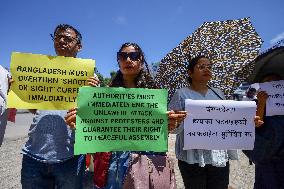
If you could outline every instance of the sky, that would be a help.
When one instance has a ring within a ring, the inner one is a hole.
[[[158,62],[168,53],[193,32],[204,22],[208,21],[227,20],[250,17],[254,27],[264,42],[262,48],[264,49],[269,47],[278,40],[284,38],[284,0],[167,0],[53,0],[0,0],[0,64],[9,68],[11,52],[23,52],[37,54],[55,55],[53,44],[50,35],[58,24],[64,23],[72,25],[80,31],[83,37],[83,49],[78,55],[79,58],[95,59],[97,68],[105,77],[109,77],[110,72],[118,69],[116,58],[116,53],[124,42],[135,42],[139,44],[144,51],[148,64]]]

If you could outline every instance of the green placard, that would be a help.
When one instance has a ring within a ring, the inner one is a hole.
[[[167,90],[163,89],[126,88],[81,87],[79,90],[78,99],[78,109],[76,121],[75,146],[74,155],[98,152],[123,151],[144,151],[165,152],[168,148],[168,131],[167,127],[168,123],[167,112]]]

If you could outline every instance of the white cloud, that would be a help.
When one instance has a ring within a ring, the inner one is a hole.
[[[126,24],[127,20],[125,16],[118,16],[114,18],[114,22],[119,25],[123,25]]]
[[[284,39],[284,32],[282,33],[277,35],[277,36],[270,40],[270,44],[274,44],[278,41],[282,39]]]

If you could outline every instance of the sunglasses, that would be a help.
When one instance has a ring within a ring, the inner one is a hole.
[[[118,51],[117,56],[120,60],[127,60],[128,56],[130,59],[130,60],[135,61],[139,60],[141,56],[141,53],[139,52],[128,52],[130,53],[126,52],[119,52]]]
[[[206,69],[211,70],[212,70],[213,65],[211,64],[205,65],[207,64],[203,64],[195,66],[200,70],[202,71]]]

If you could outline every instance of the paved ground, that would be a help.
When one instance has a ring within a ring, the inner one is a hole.
[[[16,124],[8,123],[5,137],[4,142],[0,148],[0,189],[21,189],[20,180],[21,162],[22,156],[20,152],[22,146],[27,139],[26,137],[29,127],[29,125],[32,119],[32,114],[17,114],[16,120]],[[254,166],[250,166],[246,157],[242,153],[239,161],[232,161],[230,169],[230,184],[233,188],[244,189],[251,189],[253,185],[254,181]],[[173,149],[174,145],[175,135],[170,135],[169,146],[170,150],[169,155],[174,159],[172,160],[176,162]],[[176,176],[178,187],[178,189],[182,189],[184,188],[182,180],[176,163]],[[87,174],[86,179],[89,186],[91,182],[91,176]],[[91,188],[90,186],[85,188]]]
[[[27,113],[23,112],[24,113],[19,113],[16,115],[16,119],[15,123],[13,123],[8,121],[4,138],[7,140],[14,140],[14,139],[23,137],[27,136],[28,131],[30,126],[30,124],[32,121],[33,116],[31,113]]]

